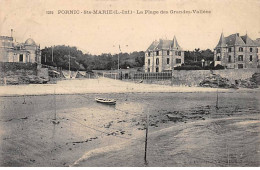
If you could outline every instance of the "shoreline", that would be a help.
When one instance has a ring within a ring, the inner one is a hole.
[[[125,93],[199,93],[203,92],[212,93],[216,93],[217,91],[220,93],[256,93],[260,92],[260,89],[248,89],[244,88],[236,89],[212,88],[204,87],[175,86],[171,86],[154,84],[147,84],[139,83],[127,82],[105,78],[101,78],[97,79],[93,79],[69,80],[58,81],[57,84],[40,84],[18,85],[4,86],[0,86],[0,97],[25,96],[33,96],[58,95],[71,95],[94,94],[101,94],[118,93],[116,94]]]

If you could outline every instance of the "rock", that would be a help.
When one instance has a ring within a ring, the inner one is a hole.
[[[254,73],[252,76],[251,82],[252,81],[256,83],[256,85],[260,85],[260,73]]]
[[[221,77],[220,75],[212,74],[212,75],[205,77],[205,78],[202,82],[201,81],[199,85],[203,87],[221,88],[238,88],[233,84],[226,78]]]
[[[254,73],[251,78],[249,78],[242,80],[241,79],[235,80],[237,86],[245,88],[258,88],[258,86],[260,83],[260,73]]]
[[[166,115],[168,118],[169,119],[172,121],[177,121],[182,119],[183,117],[179,115],[168,114]]]

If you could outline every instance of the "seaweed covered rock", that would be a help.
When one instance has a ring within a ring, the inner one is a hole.
[[[6,76],[5,81],[3,77],[0,84],[4,84],[6,82],[7,85],[11,85],[26,84],[44,84],[48,82],[49,81],[41,77],[33,75],[8,75],[10,76]]]
[[[260,73],[254,73],[251,78],[249,78],[242,80],[241,79],[237,80],[236,81],[237,86],[244,88],[258,88],[258,85],[260,85]]]
[[[202,87],[207,87],[218,88],[216,87],[223,88],[237,88],[237,86],[233,84],[229,81],[229,79],[221,77],[220,75],[212,74],[209,76],[205,77],[205,78],[199,85]]]
[[[252,76],[251,81],[255,82],[257,85],[260,85],[260,73],[254,73]]]

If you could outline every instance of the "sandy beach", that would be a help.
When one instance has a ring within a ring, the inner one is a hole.
[[[218,90],[215,88],[196,87],[180,86],[171,86],[151,84],[138,83],[132,82],[128,82],[106,78],[101,78],[97,79],[84,79],[80,80],[76,79],[58,81],[57,84],[38,84],[22,85],[0,86],[0,96],[8,96],[31,95],[38,95],[55,94],[71,94],[75,94],[96,93],[129,93],[136,92],[134,93],[143,92],[215,92]],[[219,92],[230,92],[235,91],[234,89],[218,89]],[[251,90],[251,92],[258,91],[258,89],[254,89],[256,90]],[[245,91],[240,89],[239,91]]]
[[[76,80],[60,82],[56,84],[22,86],[20,93],[18,86],[6,86],[1,88],[17,89],[11,96],[0,97],[1,108],[0,119],[0,152],[0,162],[1,166],[81,166],[259,166],[259,119],[260,105],[259,92],[254,90],[250,91],[220,89],[219,98],[219,109],[216,109],[216,89],[194,88],[203,90],[196,94],[193,87],[174,87],[166,88],[160,85],[134,84],[119,81],[102,79],[100,80]],[[148,165],[144,165],[144,143],[146,118],[149,113]],[[115,98],[118,103],[114,106],[108,106],[94,102],[95,97]],[[168,119],[168,113],[180,117],[176,122]],[[61,90],[61,86],[71,90],[64,94],[65,90]],[[30,88],[37,87],[47,87],[48,92],[41,88]],[[54,86],[55,88],[56,95],[53,95]],[[103,81],[108,82],[112,82],[104,85]],[[2,95],[8,93],[0,91]],[[180,89],[186,89],[185,93]],[[115,93],[107,93],[111,90]],[[78,90],[78,94],[73,92]]]

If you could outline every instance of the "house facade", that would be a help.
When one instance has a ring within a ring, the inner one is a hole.
[[[11,62],[30,63],[36,63],[40,64],[41,62],[41,55],[40,46],[36,44],[34,40],[30,38],[25,41],[25,43],[18,43],[14,42],[13,37],[4,36],[0,36],[0,62]]]
[[[161,39],[158,41],[153,41],[151,45],[148,48],[145,53],[145,67],[144,65],[145,72],[168,72],[174,70],[174,66],[175,67],[179,66],[184,63],[184,52],[178,43],[176,37],[174,36],[173,40],[165,40]]]
[[[254,41],[257,46],[257,50],[258,62],[258,68],[259,66],[260,52],[260,38],[258,38]]]
[[[256,44],[247,34],[241,37],[238,33],[230,35],[226,37],[224,37],[223,32],[220,37],[220,39],[217,45],[214,50],[214,64],[215,66],[220,65],[224,66],[225,68],[232,69],[254,68],[257,68],[258,62],[258,49]]]

